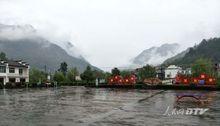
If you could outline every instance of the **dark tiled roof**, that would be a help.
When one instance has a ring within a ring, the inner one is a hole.
[[[0,65],[5,65],[6,61],[0,60]]]
[[[2,65],[6,63],[8,63],[9,66],[18,67],[28,67],[28,64],[25,63],[25,66],[24,64],[21,64],[24,63],[25,62],[23,62],[20,60],[19,61],[13,60],[5,60],[7,61],[2,61],[5,63],[0,63]],[[21,63],[18,62],[22,62],[23,63]]]

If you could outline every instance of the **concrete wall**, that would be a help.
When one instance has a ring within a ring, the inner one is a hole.
[[[177,74],[179,71],[179,69],[169,69],[165,70],[165,77],[166,79],[175,78]]]
[[[25,82],[29,82],[29,66],[28,68],[24,68],[14,67],[15,69],[15,73],[9,73],[9,67],[10,66],[6,65],[6,73],[0,73],[0,78],[3,78],[4,80],[4,86],[8,81],[9,83],[9,78],[15,78],[15,82],[20,82],[20,78],[24,78],[25,80]],[[23,73],[21,74],[19,74],[19,69],[23,69]]]
[[[165,79],[171,79],[175,78],[178,73],[183,71],[182,70],[180,67],[174,65],[170,65],[169,67],[165,69]]]

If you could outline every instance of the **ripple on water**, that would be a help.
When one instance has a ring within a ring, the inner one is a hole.
[[[44,89],[22,89],[4,90],[0,90],[0,125],[51,125],[89,125],[94,126],[103,125],[112,126],[129,125],[133,126],[138,125],[174,125],[219,125],[220,113],[220,93],[216,92],[205,92],[205,95],[209,98],[209,102],[201,105],[186,99],[181,103],[176,103],[176,94],[185,92],[183,91],[172,91],[150,90],[104,89],[100,89],[80,87],[63,87],[56,89],[52,88]],[[200,116],[173,116],[169,117],[163,115],[168,105],[172,108],[201,107],[207,107],[211,109],[208,112]]]

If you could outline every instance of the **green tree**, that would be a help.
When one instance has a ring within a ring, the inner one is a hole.
[[[90,66],[87,66],[86,70],[80,75],[81,79],[87,81],[87,82],[94,81],[95,80],[95,76]]]
[[[193,63],[200,58],[206,58],[210,59],[214,62],[220,63],[220,38],[212,38],[210,39],[204,39],[197,45],[191,48],[186,50],[178,56],[175,58],[171,60],[165,61],[169,63],[167,64],[182,65],[180,66],[185,65],[191,64]]]
[[[107,80],[111,77],[111,73],[107,72],[105,74],[105,78],[103,79]]]
[[[0,60],[6,60],[7,58],[6,59],[6,54],[3,52],[1,52],[0,55]]]
[[[76,81],[75,78],[75,77],[79,75],[79,73],[76,67],[74,68],[73,68],[69,70],[68,70],[67,74],[67,78],[68,82],[72,82]]]
[[[53,75],[53,80],[59,83],[62,83],[66,81],[66,79],[63,73],[61,72],[55,72],[54,77]]]
[[[114,70],[113,68],[111,72],[113,76],[120,75],[120,70],[118,68],[114,68]]]
[[[124,70],[120,72],[120,74],[123,78],[124,77],[131,75],[131,71],[125,70]]]
[[[210,59],[200,58],[195,61],[195,62],[192,66],[192,72],[193,76],[198,76],[202,73],[205,73],[209,75],[214,75],[213,63],[212,62]]]
[[[140,79],[144,80],[146,78],[151,78],[156,77],[156,71],[155,67],[154,67],[150,65],[147,65],[142,68],[138,70],[138,75],[140,78]]]
[[[106,75],[106,73],[102,71],[98,70],[94,70],[93,73],[95,77],[96,78],[101,79],[105,79]]]
[[[59,71],[63,73],[63,74],[65,77],[68,70],[68,66],[66,62],[62,62],[60,65]]]
[[[45,82],[47,78],[46,77],[46,73],[44,73],[44,72],[39,70],[35,68],[32,68],[29,73],[30,81],[30,83],[36,83],[41,82]]]

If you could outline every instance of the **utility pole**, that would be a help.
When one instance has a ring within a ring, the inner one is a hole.
[[[47,70],[47,66],[45,64],[44,68],[45,72],[45,77],[47,82],[47,77],[48,75]]]
[[[45,64],[44,68],[46,74],[47,72],[47,66]]]

